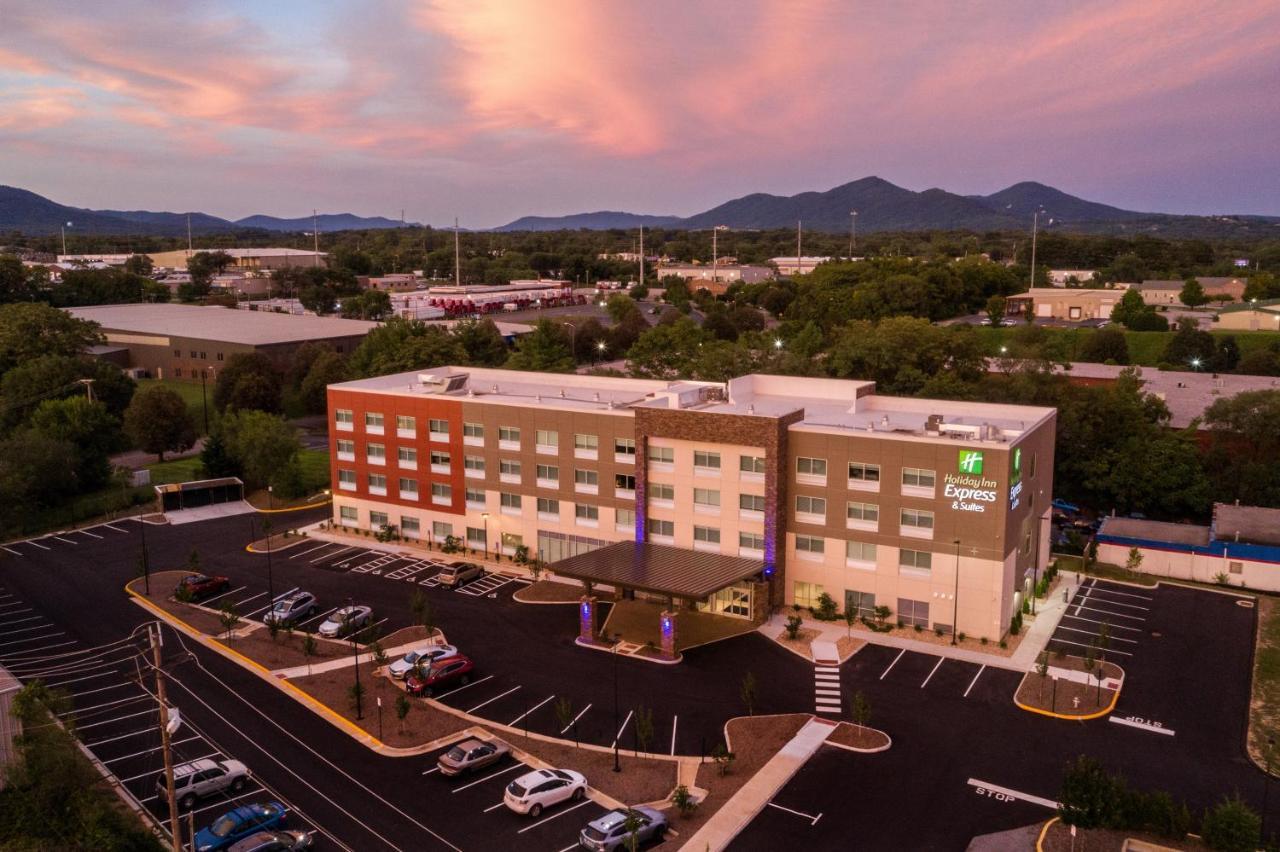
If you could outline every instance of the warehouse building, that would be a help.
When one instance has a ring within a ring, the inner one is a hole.
[[[879,396],[873,382],[749,375],[724,384],[442,367],[332,385],[329,391],[334,523],[363,530],[393,527],[403,537],[441,544],[448,536],[472,549],[513,555],[521,548],[576,580],[758,621],[774,606],[816,605],[822,593],[869,616],[874,606],[886,604],[903,623],[999,639],[1046,560],[1056,415],[1053,409]]]
[[[295,267],[324,266],[327,253],[288,248],[218,248],[153,252],[148,255],[156,267],[175,269],[186,269],[188,260],[192,254],[200,252],[224,252],[232,258],[231,268],[248,270],[270,270]]]
[[[1215,328],[1219,330],[1246,331],[1280,331],[1280,299],[1261,300],[1255,299],[1247,303],[1226,306],[1218,312]]]
[[[1118,285],[1114,288],[1032,288],[1025,292],[1007,297],[1007,313],[1012,316],[1022,316],[1030,304],[1034,318],[1073,321],[1108,319],[1114,309],[1120,302],[1128,285]]]
[[[340,352],[351,352],[378,323],[325,317],[305,316],[168,303],[148,303],[83,307],[67,309],[72,316],[98,323],[110,347],[128,349],[127,369],[135,376],[192,380],[213,379],[224,362],[236,353],[260,352],[283,364],[304,342],[325,342]]]

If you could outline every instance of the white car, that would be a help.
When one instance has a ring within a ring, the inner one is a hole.
[[[273,622],[281,626],[317,614],[317,598],[312,594],[305,591],[298,591],[276,601],[271,609],[263,617],[263,622],[269,624]]]
[[[371,607],[363,605],[354,605],[340,608],[331,613],[318,629],[320,636],[331,638],[342,637],[364,628],[368,624],[372,614]]]
[[[540,769],[524,774],[508,784],[504,793],[504,802],[509,809],[520,814],[527,814],[536,818],[545,808],[568,800],[579,801],[585,796],[587,783],[584,775],[571,770],[551,769]]]
[[[456,656],[458,652],[455,646],[449,645],[430,645],[412,650],[400,659],[388,665],[387,672],[392,678],[402,680],[417,666],[427,668],[434,661]]]

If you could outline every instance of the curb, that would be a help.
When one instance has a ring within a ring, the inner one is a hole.
[[[325,500],[319,502],[307,504],[302,506],[274,509],[262,509],[254,507],[256,512],[264,514],[275,514],[301,511],[318,508],[331,504],[331,500]]]
[[[861,726],[869,730],[881,734],[887,741],[885,745],[874,748],[860,748],[830,741],[829,737],[823,744],[856,753],[872,754],[889,750],[893,744],[892,738],[884,731],[866,726]],[[854,723],[842,722],[837,722],[837,729],[840,724],[846,724],[851,725]]]
[[[1054,823],[1059,821],[1061,817],[1054,816],[1045,823],[1040,832],[1037,838],[1036,845],[1037,852],[1043,852],[1043,842],[1049,830]]]
[[[637,653],[621,654],[630,659],[636,659],[652,663],[663,665],[676,665],[682,662],[683,656],[681,652],[677,651],[677,656],[673,659],[668,660],[666,659],[645,656]],[[602,647],[593,643],[584,642],[580,636],[575,638],[574,643],[579,647],[585,648],[611,654],[616,652],[610,648]]]
[[[280,547],[272,547],[270,553],[279,553],[298,546],[312,540],[305,536],[299,536],[297,540],[286,544]],[[253,542],[245,546],[245,551],[254,554],[267,554],[268,550],[258,550],[253,547]]]
[[[1119,669],[1122,675],[1120,685],[1115,691],[1110,702],[1106,707],[1092,713],[1083,715],[1075,715],[1063,714],[1026,705],[1018,701],[1016,697],[1018,690],[1015,690],[1014,705],[1025,711],[1053,718],[1074,721],[1085,721],[1094,720],[1109,715],[1115,708],[1122,690],[1124,681],[1127,676],[1122,667],[1115,663],[1110,663]],[[1023,675],[1023,681],[1019,683],[1019,691],[1025,679],[1032,674],[1029,672]]]

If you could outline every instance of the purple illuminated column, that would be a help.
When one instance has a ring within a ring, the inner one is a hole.
[[[661,654],[666,659],[675,659],[676,655],[677,629],[677,617],[678,613],[670,611],[663,611],[660,616],[661,648]]]
[[[594,642],[598,632],[596,623],[597,611],[596,603],[597,599],[593,596],[584,595],[580,598],[579,609],[580,632],[579,640],[583,642]]]

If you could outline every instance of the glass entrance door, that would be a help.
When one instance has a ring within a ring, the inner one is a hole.
[[[713,593],[707,600],[698,604],[698,610],[742,618],[750,618],[752,610],[751,604],[752,598],[752,590],[748,584],[737,584]]]

